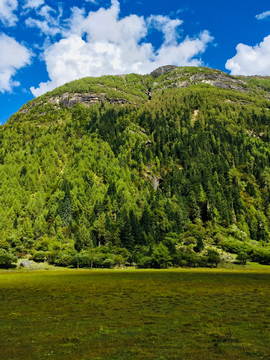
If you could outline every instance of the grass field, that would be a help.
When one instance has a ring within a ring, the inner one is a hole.
[[[62,270],[29,272],[23,271],[6,272],[0,273],[0,360],[56,359],[71,360],[104,359],[160,359],[197,360],[224,359],[228,360],[263,359],[270,359],[270,271],[268,267],[250,270],[230,270],[226,269],[208,270],[197,269],[191,270]]]

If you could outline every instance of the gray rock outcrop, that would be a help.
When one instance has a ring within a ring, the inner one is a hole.
[[[19,266],[22,268],[31,268],[31,263],[27,260],[22,260],[21,262],[20,260]]]
[[[156,69],[152,72],[149,74],[154,78],[160,77],[159,76],[164,74],[168,74],[173,70],[178,68],[178,66],[170,65],[165,65],[167,66],[162,66]]]

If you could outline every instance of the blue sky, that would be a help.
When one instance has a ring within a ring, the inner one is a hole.
[[[68,81],[87,76],[98,76],[106,74],[119,74],[135,72],[145,74],[162,65],[172,64],[181,66],[202,65],[223,70],[231,74],[260,75],[270,75],[270,1],[263,0],[255,2],[250,0],[227,0],[226,2],[193,0],[172,1],[146,0],[133,1],[129,0],[95,0],[81,1],[69,0],[62,2],[47,0],[0,0],[0,123],[4,124],[6,120],[26,102]]]

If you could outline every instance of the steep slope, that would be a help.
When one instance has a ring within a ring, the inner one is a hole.
[[[214,249],[221,249],[263,263],[270,263],[269,237],[270,215],[269,121],[270,117],[269,78],[237,78],[213,69],[199,68],[180,68],[167,66],[155,70],[150,76],[130,75],[87,78],[69,83],[28,103],[0,129],[0,248],[23,257],[30,253],[37,262],[46,259],[60,265],[81,265],[107,266],[134,262],[143,267],[165,267],[172,263],[176,265],[214,264],[217,259]]]

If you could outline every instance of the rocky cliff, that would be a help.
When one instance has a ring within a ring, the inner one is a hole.
[[[114,76],[105,76],[98,78],[86,78],[69,83],[30,102],[22,107],[20,111],[23,114],[27,114],[33,107],[45,104],[51,104],[57,107],[62,106],[72,108],[76,103],[81,103],[85,106],[89,106],[100,103],[105,102],[122,105],[127,104],[141,105],[165,89],[176,88],[187,88],[191,86],[210,86],[244,93],[259,92],[264,89],[260,82],[264,81],[267,82],[270,77],[252,76],[232,76],[219,70],[201,67],[181,67],[170,65],[166,65],[156,69],[148,75],[143,76],[134,74]],[[268,91],[264,91],[263,96],[270,100],[270,87]]]

